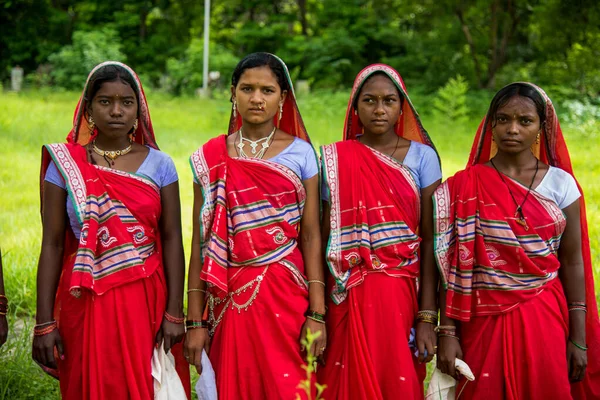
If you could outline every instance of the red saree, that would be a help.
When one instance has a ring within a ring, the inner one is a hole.
[[[565,216],[554,202],[532,190],[522,212],[527,217],[528,229],[516,222],[513,203],[508,186],[519,202],[524,198],[528,188],[510,179],[506,179],[506,186],[492,167],[481,165],[494,156],[496,150],[491,138],[491,122],[484,120],[477,133],[468,168],[448,180],[434,193],[435,239],[435,253],[447,294],[446,315],[461,321],[461,344],[466,362],[475,374],[476,380],[458,388],[457,392],[463,390],[461,398],[512,399],[593,399],[600,398],[600,353],[598,314],[595,298],[584,203],[581,196],[582,251],[586,275],[588,365],[584,382],[569,384],[566,351],[569,326],[566,300],[558,276],[560,265],[557,253],[566,223]],[[540,144],[534,147],[533,152],[541,161],[563,169],[572,174],[568,153],[552,103],[542,90],[533,86],[546,100],[546,123]]]
[[[167,298],[167,290],[163,266],[159,226],[161,212],[160,189],[149,180],[137,175],[92,165],[88,162],[85,148],[78,144],[86,142],[81,136],[90,135],[89,130],[82,124],[85,102],[82,97],[75,114],[74,128],[69,135],[69,144],[52,144],[44,147],[42,161],[42,185],[50,159],[54,162],[63,177],[81,227],[81,234],[78,240],[69,228],[66,235],[62,272],[55,303],[55,317],[64,346],[65,360],[58,360],[58,370],[49,372],[60,379],[61,394],[64,399],[100,399],[111,398],[152,399],[154,395],[151,362],[156,334],[161,326]],[[140,122],[136,136],[138,140],[156,147],[143,92],[135,74],[123,64],[115,63],[126,68],[136,80],[140,96]],[[180,344],[172,349],[176,359],[176,367],[189,396],[190,392],[189,367],[183,358]]]
[[[420,191],[408,168],[389,157],[354,140],[362,129],[358,115],[354,114],[353,103],[362,85],[374,72],[384,72],[396,85],[404,96],[403,113],[396,127],[396,134],[422,143],[431,144],[406,93],[403,83],[398,73],[387,65],[377,64],[365,68],[356,79],[348,107],[344,137],[345,141],[322,147],[323,175],[330,193],[330,234],[326,252],[327,262],[331,272],[330,284],[332,288],[327,321],[328,345],[325,357],[326,365],[319,372],[319,381],[327,386],[323,397],[329,399],[370,399],[423,398],[424,365],[417,366],[408,344],[415,316],[418,309],[416,280],[419,275],[419,253]]]
[[[302,368],[304,360],[300,350],[299,338],[309,304],[303,259],[298,244],[299,231],[306,195],[301,179],[289,168],[266,160],[235,158],[228,156],[226,138],[225,134],[211,140],[193,154],[190,161],[195,178],[202,188],[204,200],[200,218],[200,226],[203,263],[200,277],[208,283],[208,316],[212,338],[209,357],[215,371],[219,400],[284,399],[305,398],[305,394],[296,386],[307,376]],[[281,129],[294,136],[308,139],[295,103],[293,91],[289,92],[284,104],[282,121],[276,121]],[[241,117],[232,118],[229,134],[240,128]]]

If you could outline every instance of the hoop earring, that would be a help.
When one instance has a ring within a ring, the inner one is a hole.
[[[234,120],[237,116],[237,103],[235,99],[234,99],[232,107],[232,113]]]
[[[280,103],[279,106],[279,121],[281,121],[283,112],[283,103]]]
[[[88,121],[88,127],[91,133],[93,132],[95,127],[95,123],[92,116],[89,116]]]

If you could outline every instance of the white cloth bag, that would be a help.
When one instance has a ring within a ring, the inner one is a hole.
[[[171,353],[165,354],[164,348],[164,344],[161,344],[160,349],[154,349],[152,361],[152,375],[154,383],[154,400],[186,400],[187,398],[185,390],[181,380],[176,370],[174,357]]]
[[[218,400],[216,384],[215,373],[205,350],[203,350],[202,355],[201,363],[202,367],[202,372],[195,386],[196,393],[199,400]]]
[[[425,400],[454,400],[456,397],[455,391],[457,382],[454,378],[449,375],[443,373],[438,369],[436,368],[431,378]],[[455,361],[455,368],[469,381],[476,380],[468,365],[463,361],[457,358]]]

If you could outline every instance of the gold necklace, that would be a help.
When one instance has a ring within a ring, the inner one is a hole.
[[[114,161],[117,157],[124,155],[128,153],[132,150],[132,144],[131,140],[129,145],[123,149],[119,150],[108,150],[110,151],[100,149],[96,146],[95,139],[92,144],[93,150],[95,153],[102,157],[107,157]]]

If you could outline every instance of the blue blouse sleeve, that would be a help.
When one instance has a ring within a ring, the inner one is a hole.
[[[54,162],[55,161],[51,161],[47,169],[45,177],[45,181],[49,182],[61,188],[66,190],[66,185],[64,181],[64,179],[58,170]]]
[[[161,165],[161,182],[160,186],[161,188],[169,185],[177,181],[178,181],[178,176],[176,168],[174,163],[170,156],[163,153],[165,157]]]
[[[307,147],[306,148],[305,157],[305,161],[301,171],[301,179],[304,180],[309,179],[313,177],[318,174],[319,170],[318,163],[315,151],[309,143],[306,143]]]
[[[418,172],[420,184],[420,188],[425,188],[429,186],[438,180],[442,178],[441,166],[437,155],[434,149],[426,145],[422,145],[422,154],[420,159],[419,172]]]

